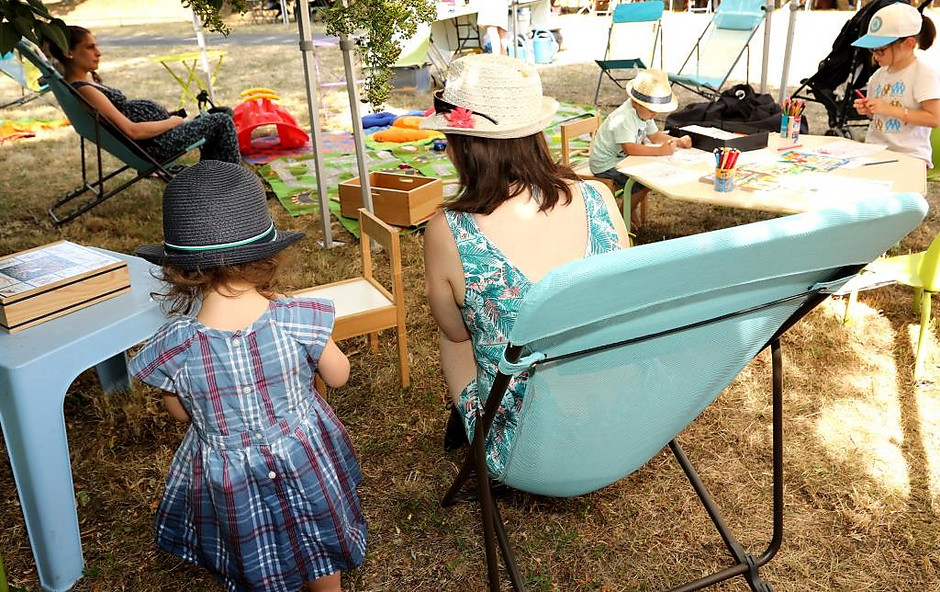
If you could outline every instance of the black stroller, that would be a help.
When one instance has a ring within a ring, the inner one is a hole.
[[[906,0],[873,0],[857,12],[843,27],[833,43],[831,53],[820,62],[817,72],[810,77],[801,81],[801,85],[791,97],[821,103],[827,111],[829,128],[824,135],[852,138],[852,128],[868,126],[868,118],[858,113],[854,108],[855,91],[863,89],[878,66],[872,59],[869,51],[851,46],[853,42],[867,32],[870,19],[879,10],[887,5]],[[921,12],[931,0],[925,0],[918,8]]]

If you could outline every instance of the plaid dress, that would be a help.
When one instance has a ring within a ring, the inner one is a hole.
[[[297,592],[304,582],[360,565],[364,557],[367,529],[355,489],[361,480],[361,472],[346,430],[312,385],[318,359],[332,331],[334,312],[332,301],[312,299],[284,299],[272,301],[267,312],[246,329],[232,332],[208,328],[188,315],[168,322],[151,338],[129,365],[134,375],[142,381],[177,395],[193,421],[174,457],[156,518],[156,537],[159,548],[212,571],[229,591]]]
[[[478,412],[482,411],[498,370],[497,366],[504,353],[520,304],[533,284],[525,276],[478,227],[473,214],[445,210],[445,216],[456,243],[464,272],[466,286],[461,314],[470,334],[477,365],[477,378],[461,392],[458,410],[463,418],[468,436],[472,442]],[[502,475],[514,435],[525,392],[527,375],[523,373],[512,379],[495,417],[486,444],[488,470],[497,479]],[[594,187],[584,182],[579,185],[583,194],[588,228],[588,242],[583,256],[587,257],[619,249],[619,237],[604,200]]]

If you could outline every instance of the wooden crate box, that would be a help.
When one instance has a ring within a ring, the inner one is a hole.
[[[430,218],[443,202],[443,182],[437,178],[396,174],[383,172],[373,172],[369,174],[374,213],[380,219],[389,224],[405,227],[419,224]],[[339,193],[342,215],[351,218],[358,218],[358,208],[363,207],[359,176],[339,184]]]

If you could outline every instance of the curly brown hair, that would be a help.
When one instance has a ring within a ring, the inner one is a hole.
[[[170,286],[166,293],[154,293],[154,297],[162,301],[164,309],[168,314],[191,314],[196,304],[204,294],[214,291],[226,296],[237,297],[240,292],[231,285],[238,283],[246,283],[252,285],[262,295],[269,299],[274,299],[277,295],[277,276],[282,260],[280,254],[273,257],[236,265],[228,265],[206,269],[186,270],[167,265],[162,267],[160,279]]]

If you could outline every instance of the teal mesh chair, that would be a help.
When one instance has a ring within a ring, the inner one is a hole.
[[[749,64],[749,44],[765,16],[765,0],[722,0],[712,18],[699,38],[678,72],[669,74],[670,81],[709,99],[717,98],[736,64],[745,54],[745,65]]]
[[[490,591],[500,590],[498,544],[514,590],[525,589],[491,490],[494,481],[528,493],[549,496],[576,496],[602,488],[634,472],[668,444],[715,524],[731,556],[730,566],[675,589],[695,590],[741,575],[754,591],[771,590],[757,571],[780,549],[783,533],[782,359],[779,336],[829,295],[921,222],[928,206],[919,194],[898,195],[635,247],[574,262],[553,271],[530,290],[520,307],[499,372],[456,480],[441,503],[454,505],[474,471],[482,516]],[[675,438],[726,388],[750,360],[769,345],[772,352],[773,535],[765,551],[757,556],[745,550],[725,524],[719,510]],[[513,442],[502,474],[488,474],[483,442],[511,377],[526,371],[529,378]]]
[[[600,88],[605,75],[620,88],[625,88],[625,83],[636,75],[637,70],[652,67],[659,49],[660,70],[662,67],[662,35],[661,20],[665,4],[660,0],[641,1],[617,4],[613,11],[604,58],[600,60],[595,60],[600,69],[593,103],[597,105]],[[644,25],[651,27],[652,33],[652,46],[649,53],[648,67],[643,58],[635,55],[636,51],[628,52],[623,48],[637,37],[637,28]]]
[[[156,160],[145,150],[102,116],[82,95],[78,93],[44,57],[21,40],[16,46],[20,54],[38,68],[72,126],[81,137],[82,185],[58,198],[48,212],[54,224],[60,224],[73,219],[102,203],[140,180],[153,174],[166,182],[173,176],[168,167],[186,153],[204,144],[205,139],[201,138],[183,150],[162,161]],[[109,153],[120,161],[121,166],[107,174],[103,172],[102,150]],[[94,167],[96,178],[90,178],[86,159],[86,141],[90,143],[95,156]],[[117,180],[106,187],[107,183],[125,171],[136,172],[135,176],[128,180]]]

